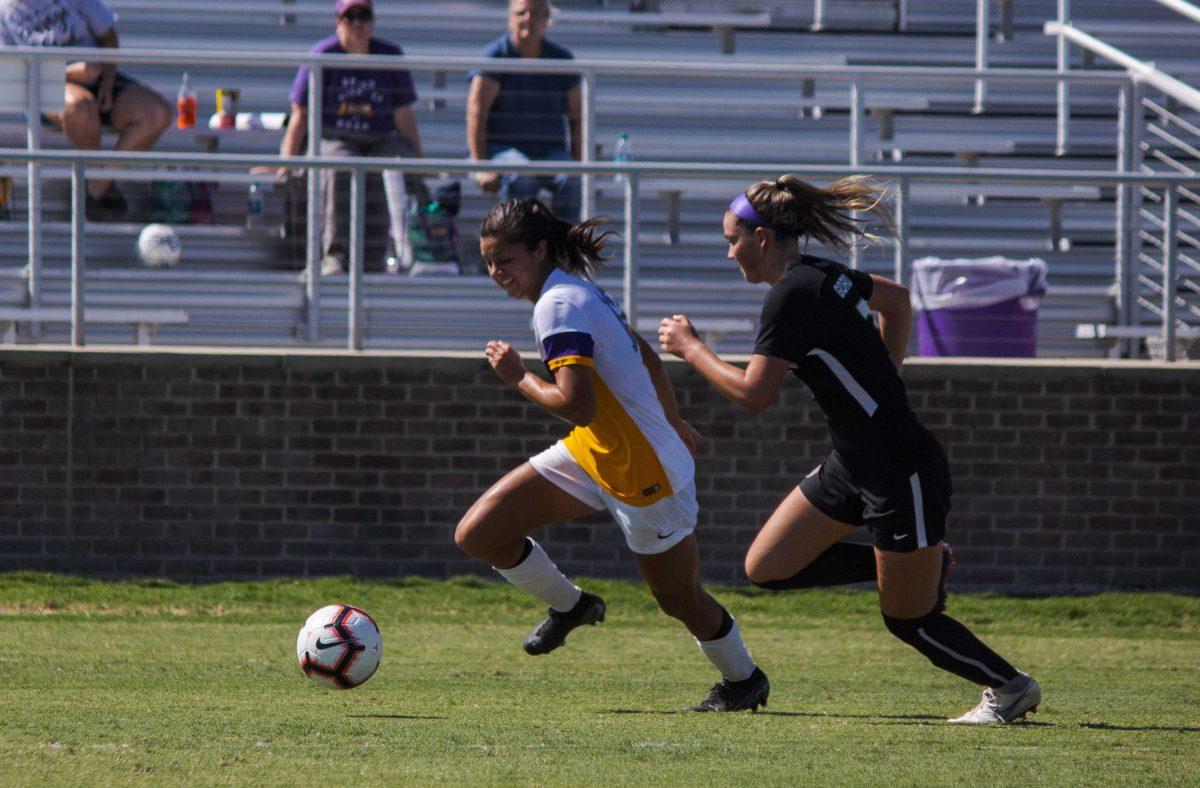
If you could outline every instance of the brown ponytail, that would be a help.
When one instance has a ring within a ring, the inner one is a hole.
[[[752,206],[776,233],[786,236],[811,238],[831,248],[846,252],[861,237],[873,242],[879,237],[866,232],[863,221],[850,215],[855,211],[874,213],[894,234],[895,230],[892,214],[884,203],[885,189],[868,176],[856,175],[840,179],[823,190],[794,175],[785,174],[773,182],[766,181],[753,184],[745,193]],[[751,231],[755,225],[739,217],[738,224]]]
[[[547,244],[548,259],[567,272],[592,279],[605,260],[604,250],[606,239],[615,233],[600,230],[606,217],[595,217],[575,225],[557,217],[539,199],[530,197],[522,199],[513,198],[495,205],[484,218],[480,228],[480,238],[497,238],[506,243],[520,243],[531,252],[544,240]]]

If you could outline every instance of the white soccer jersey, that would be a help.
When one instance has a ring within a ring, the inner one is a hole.
[[[562,366],[576,364],[592,367],[596,399],[596,416],[590,424],[576,428],[562,441],[575,460],[599,486],[621,502],[645,507],[683,488],[694,477],[694,461],[681,438],[667,420],[641,356],[638,343],[619,305],[594,283],[556,268],[546,281],[534,309],[533,324],[543,362],[552,372]]]

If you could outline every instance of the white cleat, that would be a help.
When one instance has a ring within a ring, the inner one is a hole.
[[[947,721],[952,724],[1005,724],[1024,717],[1027,713],[1036,713],[1041,700],[1041,690],[1036,680],[1026,674],[1021,674],[1002,689],[1009,691],[1003,692],[989,688],[985,689],[980,702],[964,715]]]

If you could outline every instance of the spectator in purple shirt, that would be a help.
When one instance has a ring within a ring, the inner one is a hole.
[[[422,156],[422,149],[412,106],[417,97],[409,71],[356,68],[326,68],[323,73],[322,114],[320,150],[321,156]],[[366,231],[364,255],[364,270],[384,270],[388,234],[377,230],[388,225],[399,255],[406,244],[404,222],[407,180],[410,191],[424,188],[418,177],[403,178],[393,173],[383,177],[369,173],[366,180]],[[315,54],[358,54],[403,55],[399,46],[372,36],[375,27],[372,0],[338,0],[335,7],[336,34],[318,42],[310,51]],[[349,229],[349,174],[326,170],[321,175],[323,201],[322,274],[346,271]],[[300,67],[291,90],[291,115],[280,149],[282,157],[302,154],[307,136],[309,66]]]

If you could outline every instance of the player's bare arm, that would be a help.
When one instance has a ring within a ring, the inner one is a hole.
[[[680,416],[677,399],[672,385],[664,370],[661,359],[646,340],[641,335],[636,335],[643,363],[647,368],[657,396],[668,422],[672,425],[692,454],[696,455],[696,446],[702,435],[689,423]]]
[[[568,365],[557,368],[553,382],[546,381],[526,369],[518,351],[507,342],[493,340],[488,342],[485,352],[491,366],[501,380],[514,387],[532,402],[555,416],[578,426],[586,426],[595,418],[596,404],[592,373],[589,367],[581,365]]]
[[[659,330],[659,340],[663,350],[686,361],[715,386],[721,394],[735,404],[759,414],[772,404],[789,369],[787,360],[754,354],[745,369],[725,362],[701,340],[687,317],[681,314],[662,319]]]
[[[499,93],[501,85],[498,81],[482,75],[472,78],[467,104],[466,124],[469,152],[472,159],[481,161],[489,158],[487,152],[487,117]],[[494,192],[499,188],[500,174],[496,172],[477,172],[474,177],[477,184],[483,190],[490,193]]]
[[[869,308],[877,313],[880,333],[889,355],[897,369],[901,368],[909,341],[912,321],[912,312],[909,291],[906,287],[890,279],[872,274],[873,289],[871,297],[868,301]]]

